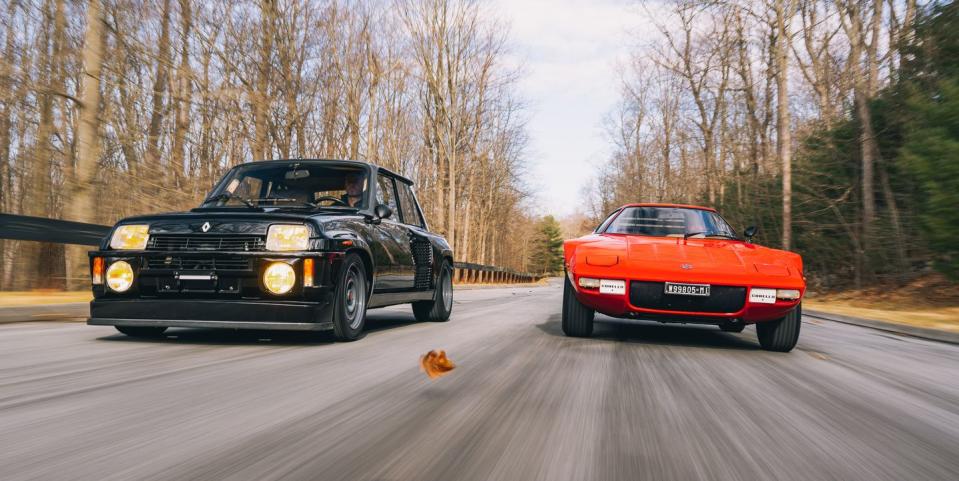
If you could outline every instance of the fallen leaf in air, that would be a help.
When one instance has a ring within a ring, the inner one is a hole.
[[[455,368],[453,362],[448,359],[444,350],[436,351],[432,350],[420,358],[420,364],[421,368],[427,375],[430,379],[435,379],[448,373]]]

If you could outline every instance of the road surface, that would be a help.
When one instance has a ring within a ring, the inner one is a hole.
[[[860,327],[806,319],[798,348],[786,355],[758,350],[753,327],[734,335],[708,327],[646,325],[623,327],[600,324],[593,339],[566,339],[559,329],[561,285],[547,287],[458,290],[452,321],[444,324],[415,323],[407,307],[371,311],[371,332],[355,344],[287,335],[176,329],[164,340],[132,340],[106,327],[91,327],[75,322],[34,322],[0,325],[0,479],[75,480],[191,479],[298,480],[657,480],[729,479],[959,480],[959,346],[898,336]],[[418,357],[433,348],[444,348],[458,367],[448,376],[431,382],[418,368]]]

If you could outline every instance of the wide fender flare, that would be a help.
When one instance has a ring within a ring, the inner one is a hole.
[[[345,252],[358,252],[367,264],[367,274],[370,281],[371,288],[376,266],[372,250],[366,238],[353,230],[335,230],[324,232],[325,236],[332,242],[347,240],[352,241],[352,246]],[[339,264],[336,273],[338,274]]]

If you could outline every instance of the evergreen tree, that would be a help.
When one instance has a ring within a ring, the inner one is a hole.
[[[555,273],[562,271],[563,255],[563,240],[560,226],[557,220],[553,216],[549,215],[542,218],[537,227],[532,256],[532,268],[535,272],[542,273]]]

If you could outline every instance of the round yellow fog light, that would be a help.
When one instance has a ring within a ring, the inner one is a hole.
[[[107,270],[106,275],[106,281],[111,290],[119,293],[127,291],[133,285],[134,275],[132,267],[127,261],[118,261],[111,264]]]
[[[263,275],[263,283],[267,290],[274,294],[284,294],[290,291],[295,285],[296,276],[293,268],[288,264],[281,262],[277,262],[270,265],[265,271]]]

